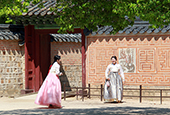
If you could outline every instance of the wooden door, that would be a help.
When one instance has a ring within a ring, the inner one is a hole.
[[[35,91],[38,91],[47,75],[51,60],[50,62],[50,54],[51,56],[50,48],[51,50],[50,37],[48,33],[41,34],[43,33],[41,31],[37,32],[36,30],[35,35],[35,60],[34,65],[35,63],[35,82],[34,87],[35,85]]]
[[[49,34],[45,34],[44,36],[44,34],[40,34],[40,40],[39,38],[40,42],[40,83],[42,84],[46,77],[47,76],[50,64],[50,57],[51,53],[50,48],[51,50],[50,42],[50,38]]]

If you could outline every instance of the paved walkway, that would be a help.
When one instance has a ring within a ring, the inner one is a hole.
[[[67,97],[66,101],[62,100],[62,109],[49,109],[45,106],[42,106],[34,104],[34,100],[35,100],[37,94],[32,94],[34,95],[30,95],[16,98],[10,98],[4,97],[0,98],[0,114],[10,115],[19,114],[28,114],[32,115],[32,114],[36,115],[40,114],[45,115],[111,115],[115,114],[116,115],[120,114],[133,115],[145,115],[152,114],[161,115],[163,114],[170,115],[170,101],[163,102],[163,105],[159,104],[159,100],[155,102],[151,101],[145,101],[139,104],[139,100],[125,99],[124,99],[123,103],[105,103],[98,98],[87,99],[87,97],[84,101],[78,100],[76,100],[76,97],[68,98]]]

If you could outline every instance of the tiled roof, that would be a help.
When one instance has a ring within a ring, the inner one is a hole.
[[[77,33],[79,34],[50,34],[52,41],[61,42],[77,42],[75,43],[81,42],[81,33]]]
[[[148,34],[155,33],[159,33],[159,32],[163,33],[170,32],[170,25],[166,26],[162,27],[164,28],[159,28],[153,29],[155,28],[149,28],[150,25],[148,21],[144,21],[138,20],[139,21],[135,21],[133,26],[129,26],[123,29],[124,30],[120,30],[119,29],[118,34],[135,34],[133,35],[138,34],[142,34],[146,33]],[[94,31],[90,34],[93,35],[93,36],[97,34],[104,34],[108,35],[109,34],[113,31],[113,27],[111,26],[105,26],[101,27],[98,27],[98,30],[94,32]]]
[[[56,0],[44,0],[43,3],[44,7],[42,8],[41,8],[37,5],[41,4],[39,3],[35,5],[31,3],[30,4],[27,8],[28,8],[28,11],[26,13],[22,13],[22,15],[20,16],[11,17],[12,19],[16,21],[17,24],[22,24],[26,25],[28,24],[32,25],[51,24],[56,24],[54,20],[54,18],[58,17],[57,16],[55,12],[54,11],[50,11],[50,7],[55,7],[56,3]],[[60,11],[63,9],[58,9],[58,11]]]
[[[20,25],[16,25],[4,24],[0,24],[0,40],[15,40],[19,41],[19,46],[22,46],[24,43],[24,27]]]
[[[58,17],[57,16],[54,11],[50,11],[50,7],[55,7],[56,3],[56,0],[44,0],[43,5],[44,3],[44,7],[43,8],[39,8],[38,6],[39,4],[34,5],[32,4],[31,3],[29,7],[28,5],[28,11],[27,13],[23,13],[23,15],[18,17],[14,17],[17,23],[21,23],[25,25],[29,24],[34,25],[42,25],[47,24],[49,25],[56,24],[56,22],[54,22],[54,18]],[[136,21],[134,21],[134,25],[132,26],[130,26],[130,25],[122,30],[120,30],[116,33],[119,34],[135,34],[133,35],[140,34],[145,34],[160,33],[158,32],[165,33],[170,32],[170,25],[166,26],[165,26],[162,28],[153,29],[155,28],[149,28],[150,25],[148,21],[143,21],[139,19],[141,18],[136,17]],[[90,31],[86,28],[85,30],[84,28],[84,32],[86,36],[90,34],[90,32],[92,36],[93,35],[100,34],[98,35],[104,34],[108,35],[113,31],[113,27],[111,26],[105,26],[101,27],[98,27],[98,30],[96,31]],[[61,11],[63,9],[58,9],[58,11]]]
[[[16,22],[20,24],[21,23],[25,25],[29,24],[32,25],[40,25],[45,24],[49,25],[56,24],[56,22],[54,22],[54,18],[58,17],[57,16],[55,12],[51,11],[50,12],[50,7],[55,7],[56,3],[56,0],[44,0],[43,3],[44,7],[42,8],[38,7],[39,4],[33,5],[34,4],[30,4],[28,7],[28,11],[27,13],[23,13],[23,15],[18,17],[14,17],[14,20],[16,20]],[[138,17],[136,17],[136,21],[135,21],[133,26],[129,26],[123,29],[124,30],[119,30],[117,34],[137,34],[146,34],[159,33],[159,32],[163,33],[170,32],[170,25],[166,26],[165,26],[162,28],[153,29],[155,28],[149,28],[150,25],[148,21],[143,21]],[[86,36],[90,34],[90,32],[92,36],[93,35],[100,34],[98,35],[104,34],[108,35],[113,31],[113,27],[111,26],[105,26],[101,27],[98,27],[98,30],[96,31],[90,31],[86,28],[85,30],[84,28],[84,32]],[[61,11],[63,9],[58,9],[58,11]]]
[[[43,16],[47,15],[51,15],[56,14],[52,11],[50,11],[50,7],[55,7],[56,3],[56,0],[47,0],[49,1],[44,1],[43,3],[44,7],[42,8],[41,8],[37,6],[41,3],[39,3],[35,5],[31,4],[26,8],[28,8],[28,12],[27,13],[23,13],[23,16],[27,16],[25,15],[31,16],[35,15],[36,16],[40,15]]]

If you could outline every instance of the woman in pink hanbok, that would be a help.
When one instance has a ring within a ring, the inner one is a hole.
[[[37,98],[36,98],[35,102],[36,104],[49,106],[49,108],[59,108],[63,107],[61,105],[61,82],[60,84],[59,76],[63,74],[60,71],[61,57],[57,55],[55,56],[54,57],[54,61],[51,67],[47,76],[38,92]]]

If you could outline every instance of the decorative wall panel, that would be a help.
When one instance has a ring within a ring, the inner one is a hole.
[[[136,71],[136,49],[134,48],[120,48],[119,51],[119,62],[125,74],[126,73],[135,73]]]

